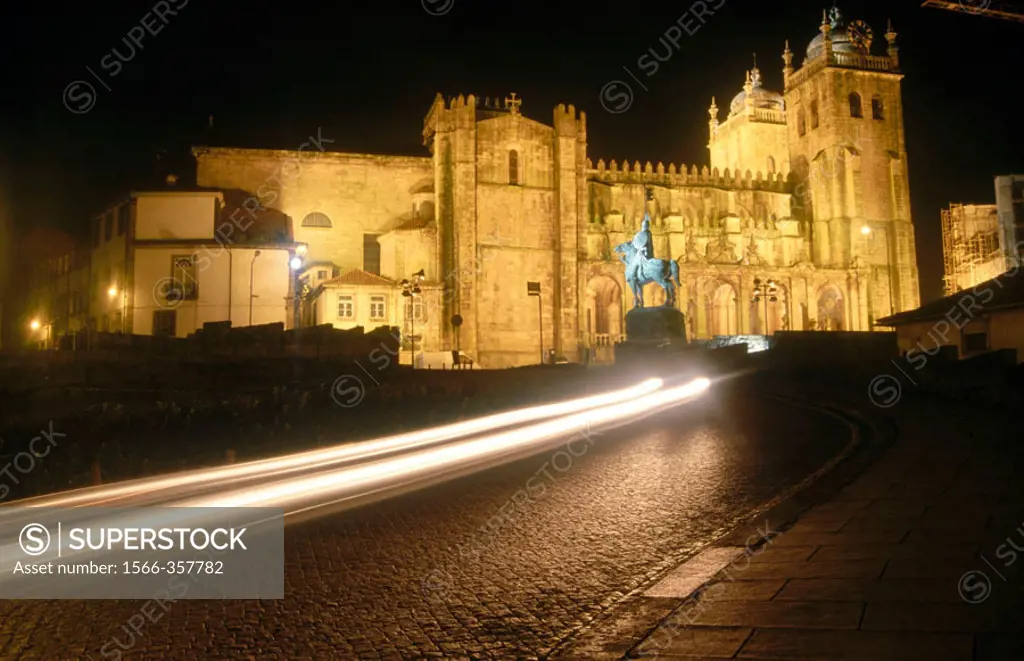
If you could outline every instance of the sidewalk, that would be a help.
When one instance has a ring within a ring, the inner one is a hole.
[[[1012,414],[907,397],[889,410],[872,409],[865,392],[857,405],[874,421],[889,417],[898,427],[893,444],[851,482],[833,475],[832,495],[787,525],[785,515],[775,511],[695,557],[588,628],[553,658],[572,661],[628,658],[919,661],[1008,661],[1024,658],[1024,552],[1024,430]]]

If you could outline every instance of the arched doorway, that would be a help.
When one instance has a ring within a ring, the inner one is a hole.
[[[614,279],[606,275],[601,275],[590,278],[586,291],[585,345],[590,350],[592,362],[612,362],[614,353],[614,344],[619,341],[622,334],[622,289]]]
[[[738,299],[735,287],[731,283],[719,281],[713,284],[714,288],[708,298],[708,314],[709,328],[711,336],[734,335],[739,334],[738,319]]]
[[[828,284],[819,289],[817,301],[818,317],[816,326],[818,330],[846,330],[845,309],[845,303],[841,292],[838,287],[832,284]]]

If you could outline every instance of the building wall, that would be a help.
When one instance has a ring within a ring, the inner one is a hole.
[[[278,209],[292,218],[295,242],[309,244],[309,260],[334,262],[344,271],[363,267],[363,237],[365,233],[382,234],[413,217],[413,199],[415,190],[434,183],[430,158],[349,154],[330,152],[229,149],[197,150],[197,178],[199,185],[244,190],[256,196],[264,207]],[[331,228],[302,227],[302,219],[314,212],[326,214],[332,222]]]
[[[1011,348],[1016,350],[1018,363],[1024,362],[1024,308],[992,313],[988,321],[989,347],[994,350]]]
[[[400,281],[423,269],[426,281],[438,281],[437,238],[436,228],[430,227],[418,230],[407,230],[391,232],[380,237],[379,242],[381,246],[381,272],[391,278]]]
[[[233,248],[204,253],[203,258],[195,260],[199,295],[196,300],[168,300],[164,292],[173,275],[172,258],[194,255],[194,245],[176,246],[138,246],[135,251],[132,323],[135,334],[148,335],[153,333],[154,311],[175,311],[177,337],[185,337],[199,329],[207,322],[231,321],[233,326],[249,326],[250,298],[250,273],[252,273],[252,325],[281,322],[291,326],[287,313],[290,271],[288,249],[259,248],[260,254],[253,262],[254,248]]]
[[[140,240],[171,240],[214,239],[215,222],[219,215],[223,201],[221,193],[191,193],[175,191],[166,193],[138,193],[135,198],[136,212],[134,238]]]
[[[1024,257],[1024,175],[1006,175],[995,178],[996,207],[998,211],[999,223],[1008,264],[1008,269],[1015,265],[1019,265]]]
[[[127,297],[128,277],[128,238],[132,205],[131,201],[124,201],[107,209],[92,219],[92,232],[98,232],[98,243],[96,233],[90,237],[90,285],[87,297],[91,322],[95,331],[102,332],[119,332],[132,330],[126,323],[129,301]],[[127,209],[128,219],[123,228],[124,232],[119,234],[119,209]]]
[[[716,168],[723,172],[728,169],[732,172],[750,170],[752,174],[775,172],[790,172],[788,135],[786,124],[757,121],[745,115],[736,115],[719,125],[709,145],[712,168]],[[784,118],[784,113],[778,112],[780,119]],[[766,113],[775,111],[761,110]]]

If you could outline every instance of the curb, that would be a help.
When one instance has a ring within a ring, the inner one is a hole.
[[[719,576],[740,557],[758,555],[775,538],[793,527],[805,512],[835,496],[886,452],[898,436],[898,428],[891,419],[867,415],[862,411],[835,404],[819,405],[754,389],[755,393],[792,405],[815,410],[840,420],[850,428],[851,440],[838,455],[799,483],[751,511],[744,521],[697,552],[680,564],[661,573],[644,585],[628,593],[613,607],[560,642],[547,654],[540,657],[552,661],[609,661],[636,657],[643,642],[657,629],[675,616],[687,603],[717,582]],[[692,590],[671,597],[651,596],[647,593],[691,562],[702,565],[701,559],[710,555],[730,560],[710,573],[696,578]],[[756,527],[763,518],[764,532]],[[759,534],[751,535],[751,525]]]

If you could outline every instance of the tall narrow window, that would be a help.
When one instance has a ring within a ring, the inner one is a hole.
[[[120,236],[125,234],[128,223],[130,208],[130,204],[124,204],[118,208],[117,217],[117,234]]]
[[[884,120],[884,106],[882,98],[879,96],[874,96],[872,99],[872,115],[873,119],[880,120]]]
[[[364,234],[363,253],[363,270],[369,273],[380,275],[380,246],[377,234]]]
[[[519,174],[519,169],[518,152],[515,150],[510,150],[508,157],[509,181],[510,185],[517,185],[520,183]]]
[[[858,118],[863,118],[862,101],[861,97],[857,92],[853,92],[849,95],[850,113],[851,117]]]
[[[798,133],[802,138],[806,133],[806,122],[804,113],[802,109],[799,109],[797,117],[798,129]]]
[[[772,156],[768,156],[767,163],[767,172],[771,174],[775,174],[776,168],[775,160]]]
[[[105,235],[104,240],[109,241],[113,236],[113,226],[114,216],[113,212],[108,212],[104,218],[104,223]]]
[[[195,259],[190,255],[172,256],[172,278],[174,287],[181,290],[176,294],[181,297],[177,300],[194,300],[198,299],[198,276]]]
[[[818,103],[816,100],[811,102],[810,108],[811,120],[811,130],[816,129],[819,125],[819,120]]]

